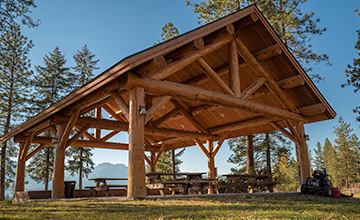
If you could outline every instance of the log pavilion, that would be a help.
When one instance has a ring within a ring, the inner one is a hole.
[[[52,199],[64,197],[64,153],[68,146],[129,150],[128,197],[139,198],[146,196],[145,177],[145,161],[149,164],[154,172],[155,164],[162,151],[197,145],[208,158],[208,166],[209,178],[215,178],[214,158],[224,141],[229,138],[276,130],[280,131],[295,143],[297,161],[303,182],[310,174],[310,168],[304,128],[304,124],[335,118],[336,114],[305,72],[280,39],[256,6],[250,6],[238,12],[184,34],[176,38],[125,58],[76,91],[67,96],[41,113],[15,128],[0,139],[4,141],[14,137],[14,142],[20,143],[16,172],[15,193],[24,190],[25,162],[46,145],[55,145]],[[119,132],[129,132],[129,143],[117,143],[107,141]],[[95,117],[85,117],[84,114],[95,109]],[[105,119],[101,114],[103,108],[112,118]],[[50,129],[53,137],[46,137],[42,134]],[[88,132],[89,127],[95,129],[94,136]],[[28,151],[31,144],[37,145],[32,151]],[[101,130],[111,131],[103,136]],[[88,140],[78,138],[84,135]],[[144,154],[150,152],[150,157]]]

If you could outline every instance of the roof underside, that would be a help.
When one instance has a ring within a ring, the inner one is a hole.
[[[233,24],[236,35],[256,58],[261,66],[280,87],[283,93],[297,109],[301,109],[318,104],[323,106],[324,110],[314,115],[303,113],[308,123],[335,118],[335,113],[321,94],[275,33],[259,11],[255,6],[251,6],[241,11],[164,43],[134,55],[123,60],[77,91],[68,96],[42,113],[31,119],[1,138],[0,140],[7,139],[35,127],[48,119],[54,114],[58,114],[90,95],[114,80],[119,76],[129,71],[141,77],[148,75],[153,71],[153,62],[154,58],[161,56],[166,60],[168,68],[171,64],[181,61],[191,52],[198,49],[190,47],[196,39],[202,38],[206,46],[210,44],[226,30],[227,25]],[[230,125],[247,122],[262,117],[262,115],[239,109],[220,106],[206,105],[202,103],[171,99],[154,116],[149,126],[156,126],[160,128],[166,128],[220,135],[223,129]],[[219,86],[205,75],[206,70],[197,62],[193,62],[162,80],[185,84],[212,91],[224,93]],[[229,86],[229,43],[201,57],[219,76]],[[275,93],[269,90],[266,83],[261,85],[259,89],[249,95],[246,99],[257,103],[282,109],[286,108]],[[239,56],[240,87],[242,91],[248,88],[262,76],[252,65],[248,65],[243,58]],[[230,131],[227,138],[242,136],[274,130],[273,126],[268,123],[254,126],[250,123],[235,130]],[[190,139],[185,139],[171,144],[172,149],[194,145],[194,141]],[[168,140],[177,137],[167,137],[151,135],[145,137],[152,143]],[[279,82],[293,79],[300,82],[295,86],[282,86]],[[108,104],[115,112],[121,110],[115,102],[109,98]],[[160,97],[152,94],[147,94],[153,101],[146,101],[154,105]],[[128,103],[128,90],[121,90],[121,96]],[[175,114],[162,123],[158,121],[171,112]],[[282,120],[277,120],[278,124],[283,127],[288,127]]]

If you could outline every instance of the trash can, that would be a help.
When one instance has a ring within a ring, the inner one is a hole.
[[[65,198],[74,198],[75,193],[75,189],[76,181],[64,181],[65,185]]]

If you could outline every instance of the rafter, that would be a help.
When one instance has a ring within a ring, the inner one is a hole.
[[[160,126],[162,123],[167,122],[170,120],[176,119],[177,117],[182,116],[179,109],[176,108],[172,110],[160,118],[153,122],[153,126],[156,127]]]
[[[258,118],[256,118],[242,121],[234,123],[216,127],[209,129],[209,131],[213,134],[220,134],[227,131],[231,131],[243,129],[245,128],[259,126],[264,125],[270,122],[275,120],[274,118],[260,117]]]
[[[119,121],[126,121],[128,120],[123,120],[125,119],[118,114],[107,104],[106,104],[102,106],[106,112],[107,112],[114,118]]]
[[[299,112],[292,102],[288,99],[274,80],[268,72],[263,68],[259,62],[251,53],[247,47],[239,37],[236,38],[236,39],[238,47],[238,52],[240,55],[245,61],[245,62],[249,63],[254,70],[260,75],[266,78],[267,79],[267,83],[266,84],[268,88],[274,92],[279,99],[285,106],[288,110],[293,112],[300,113]]]
[[[204,70],[205,74],[219,87],[223,92],[230,95],[234,95],[234,93],[228,86],[220,77],[210,66],[204,59],[200,58],[197,61]]]
[[[152,108],[148,109],[145,117],[145,124],[150,121],[152,117],[156,114],[156,112],[162,108],[171,98],[170,96],[165,96],[161,97],[153,106],[150,107]]]
[[[143,75],[143,77],[148,77],[161,80],[166,78],[176,72],[180,70],[194,62],[203,56],[204,56],[226,45],[230,40],[231,36],[228,34],[223,35],[223,33],[220,33],[218,38],[214,38],[215,40],[211,43],[207,45],[202,49],[198,50],[193,50],[187,51],[187,53],[182,57],[185,57],[181,59],[168,64],[167,67],[166,67],[161,70],[155,72],[148,75]]]
[[[180,111],[185,117],[186,118],[190,121],[190,123],[194,125],[197,129],[205,134],[209,134],[209,131],[204,127],[189,113],[187,109],[186,109],[181,105],[179,101],[175,100],[170,101],[175,105],[176,108],[180,109]]]
[[[198,76],[186,81],[184,84],[195,86],[196,86],[209,82],[210,79],[204,74],[202,74]],[[274,46],[271,46],[262,50],[258,51],[253,54],[257,60],[261,61],[262,60],[268,59],[275,56],[279,55],[280,54],[274,53],[269,54],[266,56],[264,56],[263,53],[270,50],[271,48],[278,47],[277,45],[272,45]],[[229,66],[227,63],[226,65],[219,67],[214,70],[219,77],[221,77],[229,73]],[[242,60],[238,60],[239,64],[238,65],[239,71],[243,68],[244,68],[250,65]]]
[[[261,77],[258,79],[253,83],[245,89],[242,91],[242,95],[241,98],[246,99],[249,97],[257,90],[262,86],[263,86],[266,81],[267,80],[263,77]]]

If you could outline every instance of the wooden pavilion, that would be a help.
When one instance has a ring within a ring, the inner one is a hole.
[[[45,145],[55,145],[52,198],[64,198],[64,155],[66,147],[71,146],[129,150],[128,197],[135,198],[146,196],[145,178],[145,161],[153,168],[162,151],[196,145],[202,150],[208,159],[209,177],[215,178],[214,158],[225,139],[270,131],[276,129],[280,131],[295,143],[297,160],[300,168],[302,182],[310,175],[308,152],[305,137],[304,124],[335,118],[336,114],[305,72],[273,30],[256,6],[250,6],[240,11],[161,44],[127,57],[104,72],[86,85],[70,94],[41,113],[17,127],[0,139],[4,141],[14,137],[15,143],[20,143],[15,182],[15,193],[24,190],[25,162],[35,154]],[[129,143],[116,143],[107,141],[121,131],[129,132]],[[93,118],[83,115],[95,108],[97,115]],[[112,119],[101,118],[102,108],[111,115]],[[43,132],[52,130],[53,137],[44,137]],[[94,136],[86,131],[90,128],[95,128]],[[37,144],[36,148],[29,152],[30,144]],[[101,135],[101,130],[111,130],[105,135]],[[145,151],[150,151],[151,157],[145,156]],[[79,139],[83,134],[88,140]],[[75,135],[70,135],[73,130],[77,131]]]

